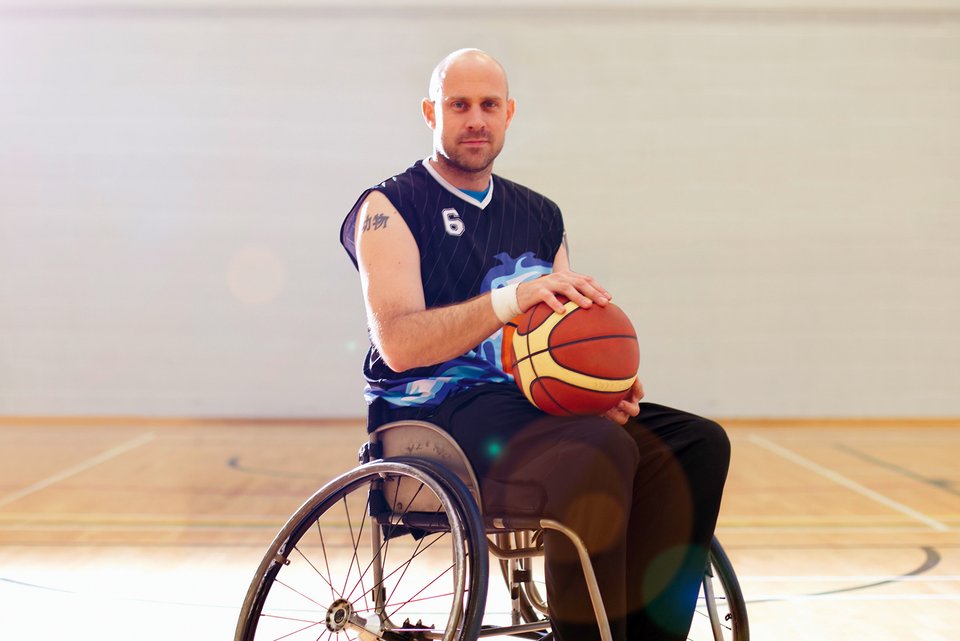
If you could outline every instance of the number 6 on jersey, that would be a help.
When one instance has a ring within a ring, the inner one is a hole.
[[[450,236],[461,236],[465,230],[465,225],[461,219],[459,214],[456,209],[451,208],[447,208],[442,210],[441,214],[443,218],[446,231]]]

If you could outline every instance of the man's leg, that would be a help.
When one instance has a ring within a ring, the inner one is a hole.
[[[634,641],[683,640],[688,632],[718,514],[730,456],[729,442],[721,427],[711,421],[685,412],[644,402],[637,418],[628,423],[627,430],[637,443],[641,458],[635,482],[629,526],[627,588],[630,613],[628,620],[629,638]]]

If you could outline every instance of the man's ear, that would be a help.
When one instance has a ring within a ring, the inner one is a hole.
[[[509,98],[506,105],[507,109],[507,120],[506,124],[508,128],[514,116],[516,104],[515,99]]]
[[[422,99],[422,111],[423,117],[427,125],[432,129],[436,129],[436,120],[435,103],[427,98]]]

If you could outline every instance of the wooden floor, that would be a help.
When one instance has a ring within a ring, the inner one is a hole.
[[[231,639],[240,602],[264,548],[286,516],[323,482],[353,466],[364,435],[361,424],[183,423],[141,420],[69,422],[0,420],[0,638],[13,640],[92,639]],[[718,533],[734,562],[749,604],[753,640],[954,641],[960,637],[960,423],[904,422],[770,425],[730,421],[727,426],[735,450]]]

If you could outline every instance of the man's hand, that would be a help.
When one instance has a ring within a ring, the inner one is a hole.
[[[605,413],[604,416],[623,426],[630,418],[638,415],[640,410],[639,403],[644,395],[642,383],[637,378],[627,397],[616,406]]]
[[[594,303],[604,306],[612,299],[611,295],[595,280],[591,277],[566,270],[560,270],[520,284],[517,290],[517,301],[522,311],[526,311],[541,302],[545,303],[554,311],[560,314],[566,313],[563,305],[556,296],[561,294],[581,307],[588,308]]]

